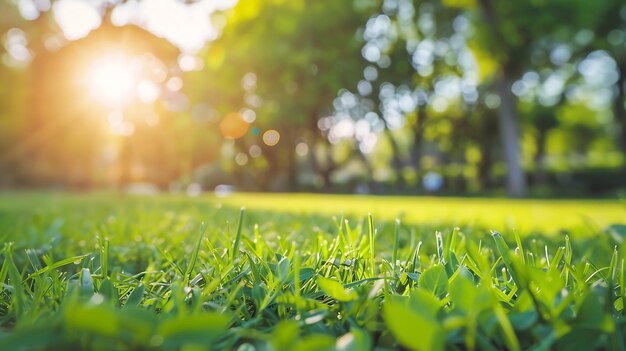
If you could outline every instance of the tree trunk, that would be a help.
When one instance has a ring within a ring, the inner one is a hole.
[[[521,162],[519,141],[518,124],[515,101],[511,91],[511,81],[512,79],[510,70],[506,61],[500,63],[500,70],[496,84],[497,89],[501,102],[498,115],[499,117],[499,127],[504,156],[507,167],[507,192],[509,196],[516,197],[523,197],[526,193],[526,183],[523,171],[520,162]],[[493,6],[492,0],[479,0],[479,5],[485,21],[490,28],[495,42],[493,45],[504,45],[504,39],[499,27],[496,11]]]
[[[323,182],[322,187],[322,191],[328,192],[332,192],[332,185],[331,174],[337,167],[332,157],[332,147],[327,139],[318,128],[318,124],[320,113],[318,109],[312,109],[307,115],[307,119],[306,119],[309,140],[306,141],[310,144],[309,152],[309,156],[314,173],[321,178]],[[325,159],[321,163],[318,158],[317,151],[319,145],[323,145],[324,149]]]
[[[618,123],[620,132],[619,146],[625,159],[626,157],[626,113],[625,98],[626,70],[626,64],[622,63],[618,68],[619,79],[616,83],[617,87],[617,95],[614,101],[613,111],[615,120]],[[626,160],[623,165],[626,170]]]
[[[385,133],[390,143],[392,150],[392,166],[394,171],[396,175],[397,187],[398,190],[406,190],[406,183],[404,179],[403,173],[403,169],[405,165],[400,154],[400,148],[397,143],[393,135],[389,125],[384,117],[380,120],[382,120],[385,126]]]
[[[418,188],[419,186],[419,182],[421,179],[420,174],[421,166],[422,150],[422,146],[424,131],[424,127],[427,116],[426,111],[426,105],[425,103],[418,106],[417,115],[417,119],[413,127],[413,136],[414,138],[413,143],[413,147],[411,150],[410,157],[411,165],[415,172],[418,182]]]
[[[406,184],[403,173],[404,163],[401,157],[400,153],[400,149],[390,130],[386,128],[386,134],[390,143],[392,150],[392,166],[396,175],[397,190],[406,190]]]
[[[498,115],[499,119],[499,127],[505,162],[507,167],[507,192],[509,196],[516,197],[523,197],[526,193],[526,182],[523,170],[521,166],[521,160],[518,125],[515,101],[510,88],[511,87],[510,80],[506,67],[503,65],[497,83],[497,89],[501,101]]]
[[[374,180],[372,176],[374,171],[368,159],[365,154],[361,151],[359,147],[358,146],[354,148],[354,152],[355,152],[358,158],[363,164],[366,170],[368,177],[366,181],[366,184],[368,188],[368,192],[371,193],[376,193],[375,184]]]
[[[316,176],[321,178],[322,182],[320,191],[325,192],[333,192],[332,174],[338,167],[332,156],[332,145],[324,138],[320,138],[318,142],[314,144],[311,144],[309,155]],[[319,146],[323,146],[323,150],[320,151],[321,156],[317,154],[318,148]]]
[[[297,190],[299,186],[298,181],[298,162],[297,155],[294,149],[296,144],[292,142],[291,145],[287,146],[286,164],[287,182],[288,182],[287,187],[287,191],[293,192]]]
[[[546,146],[547,136],[548,130],[542,128],[537,131],[538,133],[536,141],[536,152],[534,157],[535,169],[534,176],[535,184],[540,185],[545,185],[547,181],[547,176],[544,163],[546,151]]]
[[[481,149],[481,157],[480,161],[478,165],[478,180],[481,190],[487,189],[491,186],[491,182],[490,175],[492,163],[492,147],[491,143],[483,143]]]

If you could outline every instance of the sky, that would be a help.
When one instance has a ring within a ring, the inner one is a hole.
[[[184,52],[193,53],[203,48],[207,42],[215,39],[218,35],[218,24],[212,22],[210,15],[216,11],[225,10],[234,6],[237,0],[201,0],[188,4],[175,0],[129,0],[123,4],[115,6],[112,15],[112,22],[116,25],[135,24],[146,29],[155,35],[166,39],[178,47]],[[50,0],[18,0],[18,7],[22,16],[26,19],[36,19],[41,12],[51,10],[66,39],[75,40],[84,37],[101,24],[101,9],[108,0],[57,0],[51,4]]]

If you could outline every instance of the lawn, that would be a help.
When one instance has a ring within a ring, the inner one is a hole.
[[[128,349],[202,350],[207,349],[274,350],[451,349],[625,349],[623,237],[626,231],[626,209],[619,201],[518,200],[275,194],[239,194],[223,198],[206,195],[196,198],[168,195],[137,197],[109,194],[11,193],[0,195],[0,251],[2,292],[0,296],[0,344],[3,349]]]
[[[381,219],[392,220],[398,217],[409,223],[418,224],[430,224],[442,227],[453,225],[464,226],[478,226],[501,230],[508,229],[516,229],[523,233],[536,232],[553,234],[561,230],[577,230],[591,234],[608,225],[626,221],[626,202],[617,200],[526,200],[471,198],[372,196],[289,194],[288,194],[257,193],[237,195],[219,199],[210,198],[211,201],[233,206],[245,206],[251,209],[259,209],[279,212],[324,214],[329,216],[343,213],[359,216],[364,216],[370,213]]]

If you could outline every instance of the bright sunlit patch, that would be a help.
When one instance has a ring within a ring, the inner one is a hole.
[[[53,8],[54,16],[62,31],[66,38],[70,40],[75,40],[86,36],[91,31],[99,27],[101,23],[101,17],[96,7],[91,3],[87,1],[77,0],[60,0],[55,2]]]
[[[139,98],[143,103],[148,104],[152,103],[158,99],[160,93],[159,88],[157,85],[148,80],[142,80],[137,87],[137,94]]]
[[[98,101],[108,106],[117,107],[124,105],[134,96],[137,84],[137,70],[134,69],[132,61],[126,56],[119,54],[112,54],[101,58],[92,64],[87,71],[86,83],[92,96]]]

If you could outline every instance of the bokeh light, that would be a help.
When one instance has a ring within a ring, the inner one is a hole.
[[[262,155],[262,150],[260,146],[256,145],[252,145],[249,149],[249,153],[251,157],[256,158]]]
[[[139,98],[143,103],[148,104],[155,102],[158,98],[160,94],[160,91],[158,86],[152,82],[148,80],[142,80],[137,87],[137,94]]]
[[[309,151],[309,147],[305,142],[301,142],[297,144],[295,148],[295,151],[298,156],[303,157],[307,155]]]
[[[26,33],[22,30],[17,28],[10,28],[6,34],[4,40],[4,47],[8,55],[2,57],[2,62],[11,66],[23,66],[32,60],[33,55],[28,46],[28,41]]]
[[[182,90],[183,83],[182,79],[179,77],[173,77],[169,79],[166,84],[167,89],[171,91],[179,91],[181,88]]]
[[[203,189],[202,188],[201,184],[196,183],[192,183],[188,185],[186,189],[187,195],[191,197],[196,197],[200,195],[201,195]]]
[[[65,37],[70,40],[74,40],[82,38],[86,36],[93,30],[99,27],[101,23],[101,17],[95,5],[89,1],[75,0],[60,0],[55,2],[53,8],[54,16],[62,31]]]
[[[237,113],[230,113],[223,118],[219,125],[220,131],[225,138],[236,139],[240,138],[247,132],[249,128],[249,124],[243,120],[241,114]]]
[[[189,72],[195,70],[201,70],[203,66],[203,64],[202,60],[197,57],[193,55],[187,54],[183,54],[179,56],[178,60],[178,64],[181,70],[185,72]]]
[[[241,112],[243,119],[248,123],[253,123],[256,119],[256,115],[255,111],[248,109],[243,109]]]
[[[278,131],[274,130],[267,130],[263,135],[263,142],[268,146],[273,146],[277,145],[280,139],[280,135]]]
[[[247,164],[248,162],[248,156],[244,153],[238,153],[235,157],[235,161],[239,166],[243,166]]]
[[[110,130],[113,135],[126,136],[131,136],[135,131],[135,125],[131,122],[125,119],[124,114],[119,110],[114,110],[109,113],[108,118],[108,122]]]

